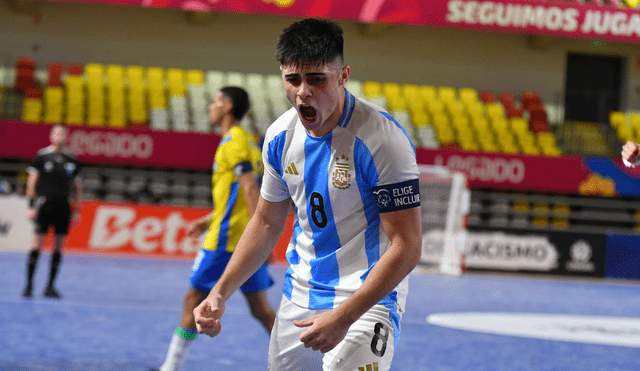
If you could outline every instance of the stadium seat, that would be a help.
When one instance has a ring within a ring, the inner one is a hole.
[[[62,64],[54,62],[48,64],[47,68],[48,70],[48,77],[47,86],[54,87],[63,87],[62,78],[62,74],[64,69]]]
[[[105,68],[102,64],[90,63],[84,67],[87,89],[87,125],[92,126],[104,126],[105,122],[105,117],[106,105],[104,85],[104,72]]]
[[[215,95],[225,84],[225,76],[223,72],[221,71],[210,70],[212,71],[207,71],[206,76],[206,85],[209,96],[212,99]]]
[[[246,88],[246,81],[245,74],[244,74],[240,72],[229,72],[226,76],[226,80],[225,85],[231,86],[235,86],[239,87]]]
[[[149,108],[153,111],[159,111],[166,110],[168,104],[167,101],[164,74],[164,70],[159,67],[149,67],[146,71],[149,93]]]
[[[124,67],[120,65],[109,65],[106,67],[107,89],[107,104],[108,110],[107,114],[108,120],[107,122],[109,127],[114,128],[123,128],[127,126],[126,111],[124,73]]]
[[[29,123],[37,123],[41,121],[42,115],[42,89],[33,86],[26,89],[25,93],[25,97],[23,101],[23,105],[22,120]]]
[[[84,81],[82,76],[74,75],[69,75],[65,80],[65,96],[66,108],[65,110],[66,114],[65,123],[68,125],[83,125],[85,121],[85,115],[84,108],[85,104]]]
[[[387,101],[391,101],[391,100],[400,98],[403,99],[403,95],[401,89],[400,84],[396,83],[383,83],[382,86],[382,92],[385,97],[386,97]]]
[[[44,88],[43,95],[43,101],[44,109],[43,122],[47,123],[54,124],[62,123],[63,116],[64,92],[62,87],[56,86],[49,86]]]
[[[446,86],[441,86],[437,88],[438,92],[438,98],[444,102],[446,104],[453,102],[458,100],[457,95],[455,88]]]
[[[382,90],[382,86],[383,85],[378,82],[374,81],[371,81],[367,80],[369,81],[364,81],[362,87],[363,94],[366,100],[367,99],[373,97],[377,97],[383,94]]]
[[[420,94],[425,102],[426,103],[439,100],[438,99],[437,91],[434,86],[427,85],[424,85],[420,86]]]
[[[481,101],[485,104],[492,103],[496,102],[497,98],[495,93],[491,91],[485,90],[479,92],[479,96],[480,100]]]
[[[186,97],[185,74],[184,70],[177,68],[169,68],[167,71],[166,78],[168,85],[168,91],[170,97]]]
[[[516,200],[511,203],[511,209],[516,213],[527,213],[530,211],[530,207],[529,202]]]

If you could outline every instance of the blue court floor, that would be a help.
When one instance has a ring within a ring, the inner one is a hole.
[[[191,263],[184,261],[108,257],[68,254],[64,258],[57,284],[63,300],[46,299],[41,296],[49,269],[48,254],[41,256],[33,299],[25,300],[21,296],[26,270],[26,254],[0,251],[0,370],[89,371],[144,370],[162,363],[171,336],[180,316],[183,296],[187,289]],[[640,283],[633,281],[585,281],[479,274],[454,277],[414,274],[410,278],[410,294],[402,324],[402,332],[392,369],[409,371],[430,370],[437,371],[484,370],[499,371],[640,370],[640,329],[627,327],[612,329],[602,325],[553,325],[579,337],[617,336],[633,345],[617,346],[506,335],[437,326],[426,321],[429,316],[452,313],[491,313],[584,316],[621,317],[635,319],[640,318]],[[185,370],[267,370],[268,335],[256,320],[252,319],[241,294],[236,294],[228,301],[221,335],[215,338],[199,337],[186,357]],[[268,295],[276,307],[281,294],[285,266],[271,266],[270,270],[277,282]]]

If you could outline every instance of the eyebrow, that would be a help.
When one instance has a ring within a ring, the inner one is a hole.
[[[302,75],[311,76],[325,76],[326,74],[327,73],[318,72],[314,73],[312,72],[310,73],[305,73]],[[285,77],[292,77],[299,76],[302,74],[296,73],[289,73],[291,74],[286,74]]]

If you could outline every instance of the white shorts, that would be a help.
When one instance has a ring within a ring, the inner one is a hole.
[[[292,321],[305,319],[328,310],[313,310],[297,306],[283,295],[272,331],[269,350],[269,371],[389,371],[395,348],[395,332],[390,317],[390,311],[383,305],[376,305],[357,320],[349,329],[344,339],[334,349],[324,354],[306,347],[300,340],[300,335],[308,328],[301,328],[294,325]]]

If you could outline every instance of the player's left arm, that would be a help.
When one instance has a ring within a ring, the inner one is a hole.
[[[310,328],[301,334],[301,340],[307,347],[324,353],[332,349],[343,339],[351,325],[374,305],[385,297],[414,269],[418,262],[421,254],[422,233],[421,210],[418,206],[412,208],[380,214],[382,228],[391,242],[391,246],[381,257],[371,270],[363,284],[355,293],[339,306],[332,310],[305,320],[293,322],[298,326]]]
[[[248,211],[250,217],[253,215],[257,207],[258,200],[259,196],[259,187],[255,176],[252,171],[249,171],[239,177],[238,176],[238,181],[243,190],[245,198],[245,201]]]
[[[71,206],[72,216],[72,226],[76,225],[79,221],[80,210],[82,201],[82,189],[83,185],[82,181],[78,176],[74,180],[75,189],[74,196]]]

